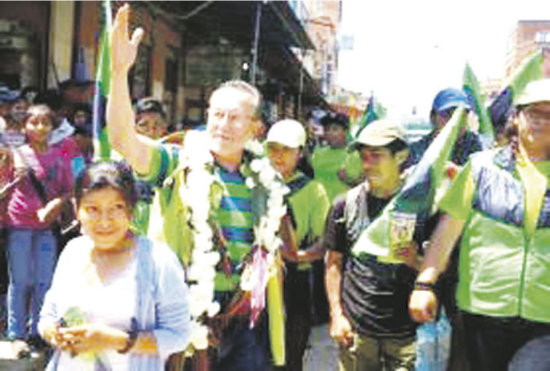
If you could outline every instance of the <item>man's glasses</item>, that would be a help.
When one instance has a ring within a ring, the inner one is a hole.
[[[550,122],[550,111],[545,111],[537,110],[533,108],[528,108],[523,111],[528,120],[531,125],[538,127],[547,126]]]

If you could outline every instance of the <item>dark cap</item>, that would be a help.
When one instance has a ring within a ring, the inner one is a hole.
[[[338,113],[329,112],[326,115],[321,118],[320,123],[325,127],[329,125],[334,124],[338,125],[346,129],[348,128],[348,118],[346,115]]]
[[[156,99],[151,97],[146,97],[148,98],[143,98],[138,101],[136,105],[136,112],[138,115],[144,113],[148,112],[157,113],[161,115],[163,117],[165,117],[165,113],[161,103]]]

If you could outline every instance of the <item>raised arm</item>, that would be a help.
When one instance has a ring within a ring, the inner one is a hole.
[[[464,220],[455,219],[445,213],[441,218],[432,236],[421,268],[416,280],[418,282],[426,284],[435,284],[439,275],[446,269],[451,253],[461,234],[465,224]],[[415,289],[410,296],[409,308],[412,319],[418,322],[423,322],[433,320],[437,306],[437,299],[434,291],[421,289],[420,290]]]
[[[128,33],[129,5],[127,4],[120,8],[116,15],[110,40],[111,56],[111,73],[110,88],[106,110],[107,129],[111,144],[115,150],[122,154],[135,171],[143,174],[148,172],[151,161],[154,142],[143,136],[137,134],[134,123],[135,119],[131,104],[127,80],[129,70],[134,63],[137,55],[139,44],[143,36],[143,30],[139,28],[135,30],[130,41]]]

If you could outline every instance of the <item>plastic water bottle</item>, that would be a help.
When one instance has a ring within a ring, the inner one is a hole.
[[[418,326],[416,334],[416,358],[415,369],[418,371],[434,371],[438,370],[438,365],[437,361],[438,357],[437,330],[437,326],[436,322],[428,322]]]
[[[440,317],[440,318],[436,325],[437,329],[438,353],[438,363],[439,365],[438,370],[446,371],[450,355],[451,340],[452,330],[451,325],[443,310]]]

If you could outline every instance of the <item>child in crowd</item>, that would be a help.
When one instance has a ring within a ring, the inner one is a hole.
[[[47,105],[35,105],[28,109],[24,118],[24,127],[28,143],[13,150],[15,168],[13,177],[21,179],[14,187],[9,198],[7,208],[7,225],[9,229],[7,247],[7,255],[9,276],[8,297],[8,338],[13,340],[14,353],[19,356],[27,355],[30,350],[28,342],[35,345],[39,344],[37,329],[38,315],[45,293],[50,285],[57,254],[57,242],[50,225],[57,218],[63,199],[69,195],[72,188],[73,180],[69,162],[65,161],[59,148],[49,145],[48,139],[54,123],[54,113]],[[29,314],[31,319],[30,331],[26,329]]]

